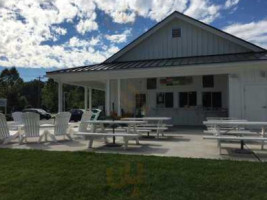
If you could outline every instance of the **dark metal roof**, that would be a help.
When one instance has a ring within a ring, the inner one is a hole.
[[[267,60],[267,51],[262,52],[256,52],[246,53],[232,54],[216,55],[204,56],[186,57],[174,58],[164,59],[144,60],[134,61],[122,62],[104,63],[87,66],[79,67],[64,69],[48,72],[48,74],[57,73],[63,73],[86,72],[107,71],[116,70],[139,69],[144,69],[155,68],[176,67],[192,65],[208,64],[221,63],[241,62],[254,61],[260,61]]]

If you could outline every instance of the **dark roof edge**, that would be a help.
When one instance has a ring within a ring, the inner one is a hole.
[[[89,67],[92,67],[98,65],[106,64],[106,65],[110,64],[114,64],[119,63],[117,64],[124,63],[141,62],[155,61],[162,60],[180,59],[191,58],[199,58],[208,57],[225,56],[238,55],[242,55],[254,53],[257,54],[262,53],[266,53],[267,55],[267,50],[264,50],[260,52],[252,52],[238,53],[224,54],[220,54],[208,55],[198,56],[182,57],[164,58],[153,59],[141,60],[124,61],[108,63],[103,63],[95,64],[84,66],[75,67],[71,68],[65,68],[57,70],[51,71],[46,72],[47,74],[58,73],[62,71],[69,70],[77,69],[81,69]],[[244,62],[248,62],[250,61],[246,61]]]

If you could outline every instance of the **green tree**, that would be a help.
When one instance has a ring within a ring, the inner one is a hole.
[[[43,88],[42,89],[42,105],[48,109],[50,113],[51,112],[57,112],[58,102],[58,95],[57,97],[58,86],[56,82],[52,79],[47,79],[49,80],[45,83]]]
[[[22,95],[26,98],[28,103],[27,107],[40,108],[42,107],[41,96],[42,96],[41,91],[45,84],[44,83],[44,82],[37,80],[32,80],[34,81],[25,82],[22,88],[22,92],[21,90]]]
[[[23,106],[23,102],[20,102],[21,94],[21,90],[24,84],[23,80],[21,79],[19,74],[16,68],[15,67],[11,67],[13,68],[3,70],[0,75],[0,97],[3,98],[7,98],[7,110],[9,113],[13,111],[21,109],[24,105]]]

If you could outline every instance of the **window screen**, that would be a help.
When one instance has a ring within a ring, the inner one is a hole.
[[[181,29],[179,28],[175,28],[173,29],[172,30],[172,38],[177,38],[181,37]]]
[[[212,92],[213,106],[215,108],[221,108],[222,106],[222,96],[221,92],[214,92],[213,94]]]
[[[222,96],[221,92],[203,92],[202,99],[203,107],[210,108],[221,108],[222,106]]]
[[[180,92],[179,95],[179,106],[182,107],[196,106],[197,104],[197,93],[195,92]]]
[[[171,93],[165,93],[165,107],[168,108],[172,108],[173,106],[173,93],[169,92]]]
[[[151,79],[147,79],[147,88],[148,90],[152,89],[156,89],[157,87],[157,79],[155,78],[149,78]]]
[[[171,92],[165,93],[161,92],[163,93],[157,93],[157,107],[160,108],[172,108],[173,106],[173,93]]]
[[[212,75],[206,75],[208,76],[203,76],[202,79],[204,89],[205,88],[213,88],[214,86],[214,76]]]

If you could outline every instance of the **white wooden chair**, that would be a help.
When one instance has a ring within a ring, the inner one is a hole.
[[[71,115],[69,112],[61,112],[57,114],[55,118],[55,125],[53,130],[49,130],[48,133],[52,140],[57,141],[56,136],[67,136],[69,140],[72,140],[68,128],[69,130],[69,122]]]
[[[12,115],[12,117],[15,123],[21,124],[22,122],[22,112],[13,112]]]
[[[43,137],[46,136],[47,133],[45,131],[41,133],[40,130],[40,118],[39,114],[35,113],[27,112],[26,113],[22,113],[22,123],[24,124],[23,129],[23,134],[21,134],[20,141],[20,145],[23,141],[27,142],[27,138],[31,138],[35,137],[39,138],[38,141],[38,143],[40,143]]]
[[[92,112],[91,120],[97,120],[99,116],[102,111],[99,109],[95,109],[96,112],[92,113],[94,112]]]
[[[88,129],[89,123],[85,121],[88,121],[92,119],[93,113],[92,111],[87,111],[83,113],[79,126],[78,131],[81,132],[88,132]]]
[[[19,134],[18,130],[13,131],[11,130],[12,131],[9,130],[7,122],[4,114],[0,113],[0,140],[3,141],[3,144],[6,144],[12,140],[17,138],[19,135]]]

